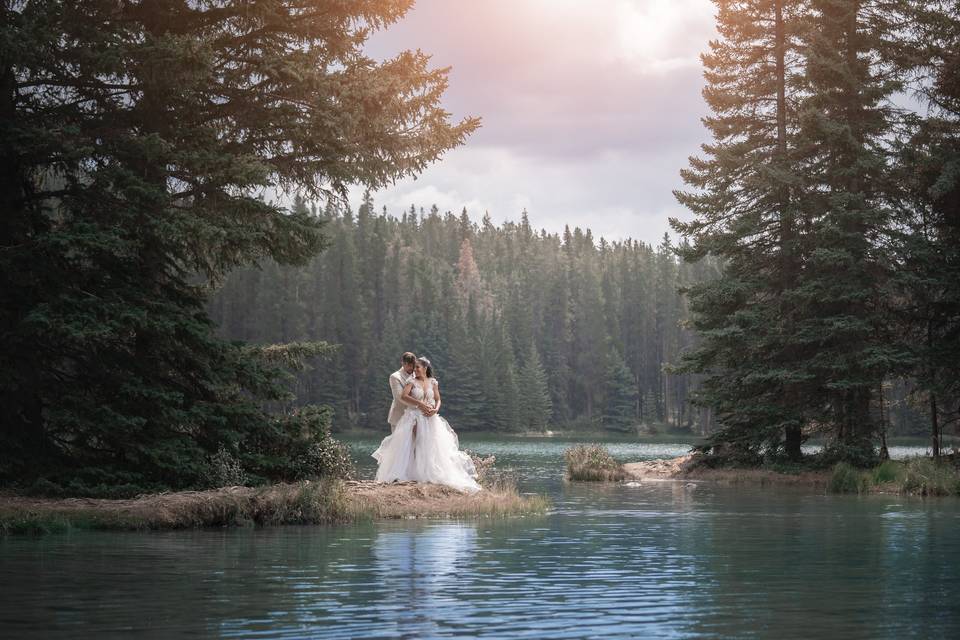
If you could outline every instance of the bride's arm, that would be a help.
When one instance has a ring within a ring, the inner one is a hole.
[[[403,390],[402,396],[402,400],[408,404],[415,406],[423,410],[426,405],[422,401],[418,400],[412,396],[413,382],[408,382]]]
[[[434,377],[433,380],[435,403],[433,407],[433,414],[438,414],[440,410],[441,404],[441,396],[437,380]]]

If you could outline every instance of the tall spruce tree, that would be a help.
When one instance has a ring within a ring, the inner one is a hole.
[[[542,365],[535,343],[531,340],[518,376],[518,411],[520,428],[525,431],[536,432],[545,432],[551,422],[552,412],[552,406],[548,384],[548,377]]]
[[[804,207],[812,247],[806,259],[798,296],[804,310],[797,322],[798,332],[808,340],[800,371],[816,383],[806,391],[807,416],[830,427],[837,456],[865,465],[875,458],[874,440],[877,433],[876,402],[883,379],[908,359],[899,340],[889,332],[887,306],[891,300],[890,279],[891,259],[885,243],[891,223],[893,196],[890,139],[901,113],[891,104],[891,96],[903,88],[901,77],[885,54],[888,40],[900,31],[900,19],[890,2],[861,0],[812,0],[809,20],[803,36],[806,43],[805,94],[800,109],[801,152],[804,157]]]
[[[362,54],[368,33],[398,20],[410,7],[411,0],[362,0],[334,3],[153,0],[139,3],[42,1],[4,3],[0,10],[0,185],[4,214],[0,223],[0,401],[0,481],[44,475],[79,487],[102,483],[177,487],[198,483],[204,457],[224,443],[241,443],[269,423],[254,398],[280,394],[272,367],[256,365],[247,351],[216,338],[203,306],[205,293],[196,276],[217,283],[230,269],[269,256],[281,263],[301,263],[323,247],[322,225],[316,217],[256,197],[265,190],[303,189],[312,199],[345,194],[348,183],[363,182],[375,188],[401,176],[415,174],[465,138],[479,123],[472,118],[453,125],[439,103],[446,84],[446,70],[430,70],[426,54],[407,52],[379,64]]]
[[[894,59],[913,80],[911,88],[929,110],[924,117],[916,117],[899,152],[898,178],[906,192],[899,210],[893,239],[897,254],[896,280],[898,299],[907,302],[896,310],[914,358],[914,368],[899,373],[913,378],[917,389],[925,395],[933,455],[939,457],[942,445],[942,429],[945,421],[960,422],[960,249],[960,2],[952,0],[932,2],[911,1],[906,11],[912,25],[912,37],[893,41]]]
[[[692,158],[681,176],[693,191],[675,193],[679,201],[696,215],[691,222],[669,221],[689,242],[676,250],[687,261],[698,261],[709,255],[722,259],[723,269],[719,278],[687,287],[694,326],[701,341],[683,356],[678,370],[706,374],[697,401],[714,409],[720,426],[706,446],[724,443],[746,456],[781,452],[793,459],[800,458],[803,386],[808,382],[795,363],[804,347],[793,322],[796,290],[803,250],[798,221],[801,210],[797,202],[802,183],[796,167],[796,90],[802,70],[798,31],[807,3],[800,0],[718,0],[717,27],[721,38],[710,43],[710,52],[702,56],[707,84],[703,94],[713,114],[703,120],[714,139],[703,147],[706,158]]]
[[[622,432],[629,431],[637,425],[636,405],[637,391],[633,376],[623,359],[615,348],[610,348],[607,358],[604,386],[605,392],[602,416],[602,424],[605,429]]]

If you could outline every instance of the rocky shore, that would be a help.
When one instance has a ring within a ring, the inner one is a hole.
[[[630,479],[637,481],[650,480],[697,480],[712,481],[731,484],[747,483],[752,484],[769,484],[803,486],[821,488],[826,488],[832,473],[828,470],[810,470],[797,473],[787,473],[761,468],[711,468],[698,464],[697,454],[688,454],[677,458],[654,460],[624,464],[623,466]]]

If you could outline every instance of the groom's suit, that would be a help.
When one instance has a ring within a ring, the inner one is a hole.
[[[407,406],[401,399],[403,390],[413,374],[407,374],[403,368],[401,368],[390,375],[389,382],[393,399],[388,416],[388,423],[390,424],[392,432],[401,418]]]

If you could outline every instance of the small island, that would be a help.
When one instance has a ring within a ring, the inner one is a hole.
[[[322,479],[257,487],[235,486],[199,491],[166,492],[124,499],[68,498],[45,498],[11,495],[0,496],[0,535],[62,532],[79,529],[114,530],[140,530],[292,524],[330,524],[390,519],[497,517],[546,513],[550,504],[546,497],[521,495],[511,483],[491,482],[485,490],[471,495],[444,486],[409,482],[384,484],[366,480]]]

